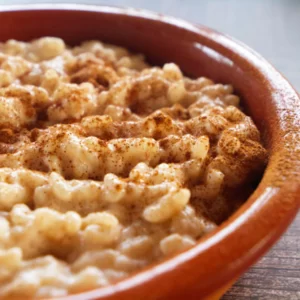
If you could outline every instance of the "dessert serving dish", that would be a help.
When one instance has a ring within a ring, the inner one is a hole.
[[[300,100],[297,93],[284,77],[259,55],[238,41],[208,28],[171,17],[136,9],[84,5],[41,5],[9,6],[0,8],[0,261],[4,271],[0,275],[0,295],[6,299],[30,298],[91,299],[219,299],[232,284],[278,240],[298,212],[300,203]]]

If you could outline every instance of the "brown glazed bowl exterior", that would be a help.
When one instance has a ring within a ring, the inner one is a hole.
[[[78,43],[84,40],[95,39],[124,46],[134,51],[144,53],[151,63],[161,64],[167,62],[176,62],[186,74],[193,77],[206,76],[218,82],[232,84],[236,92],[241,96],[246,110],[252,117],[262,133],[262,138],[269,152],[269,162],[264,175],[258,187],[246,203],[214,232],[204,237],[193,248],[143,270],[122,281],[106,287],[64,298],[76,300],[81,299],[116,299],[120,300],[143,299],[202,299],[212,299],[217,291],[221,292],[271,247],[291,222],[299,210],[300,198],[300,101],[298,95],[285,78],[260,56],[243,44],[229,37],[202,26],[158,14],[127,8],[100,7],[79,5],[50,5],[31,5],[0,8],[0,42],[8,39],[29,40],[48,35],[61,37],[70,45]]]

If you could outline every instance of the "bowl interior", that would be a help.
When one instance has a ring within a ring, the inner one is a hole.
[[[263,133],[267,146],[270,146],[268,141],[272,134],[268,127],[268,121],[272,113],[272,105],[264,95],[264,91],[269,83],[262,82],[261,76],[249,65],[236,57],[221,45],[213,41],[213,35],[217,40],[221,37],[209,29],[199,26],[202,36],[197,32],[197,28],[184,22],[181,23],[177,20],[160,16],[154,18],[152,14],[129,9],[123,14],[118,13],[118,9],[106,7],[93,11],[89,10],[85,11],[79,10],[68,11],[67,4],[63,10],[52,9],[35,11],[27,10],[2,13],[1,17],[0,40],[4,41],[11,38],[28,41],[43,36],[55,36],[63,38],[69,45],[74,45],[86,40],[97,39],[109,43],[120,45],[137,52],[143,53],[151,63],[158,64],[169,62],[174,62],[178,64],[186,75],[194,77],[206,76],[220,83],[233,84],[236,92],[243,97],[244,104]]]

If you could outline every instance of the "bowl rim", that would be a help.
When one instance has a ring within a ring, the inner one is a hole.
[[[291,170],[295,172],[295,180],[281,185],[268,186],[261,184],[243,206],[213,232],[198,241],[196,245],[185,251],[163,261],[150,266],[118,282],[105,287],[95,289],[90,291],[74,294],[61,298],[66,300],[93,299],[107,299],[113,296],[120,296],[129,295],[130,291],[142,287],[149,292],[163,280],[171,280],[180,274],[187,272],[191,269],[194,262],[199,265],[199,259],[202,258],[202,263],[211,256],[210,252],[213,247],[220,256],[232,258],[230,264],[226,266],[226,277],[222,272],[218,275],[214,274],[214,280],[208,276],[202,276],[200,287],[203,296],[209,295],[213,290],[228,283],[228,276],[231,280],[237,277],[271,247],[292,221],[300,207],[300,171],[298,166],[291,166]],[[225,52],[236,57],[238,63],[245,62],[252,66],[262,79],[267,80],[266,87],[272,95],[275,106],[282,102],[286,101],[288,97],[300,102],[298,94],[283,76],[268,62],[253,50],[241,42],[233,38],[202,25],[197,25],[179,18],[168,16],[142,9],[126,7],[61,3],[59,4],[44,3],[42,4],[10,5],[0,7],[0,15],[3,13],[29,11],[78,11],[90,13],[115,14],[138,18],[146,22],[150,20],[181,28],[194,33],[223,48]],[[260,230],[260,234],[256,234],[257,229],[255,223],[258,219],[267,218],[269,213],[275,210],[283,210],[280,219],[272,222],[265,222]],[[253,235],[251,241],[239,244],[235,243],[230,251],[236,254],[232,256],[227,253],[222,253],[224,245],[232,242],[237,236],[241,237],[246,234]],[[223,259],[219,259],[211,272],[224,269]],[[300,122],[300,111],[296,113],[295,118]],[[237,261],[239,254],[245,260]],[[300,147],[300,141],[295,145]],[[296,124],[292,129],[297,130]],[[281,201],[286,197],[288,201]]]

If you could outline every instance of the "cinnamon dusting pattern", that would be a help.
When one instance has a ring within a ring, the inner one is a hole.
[[[27,43],[10,40],[0,45],[0,297],[46,297],[61,296],[107,285],[193,245],[202,237],[231,215],[243,202],[251,192],[253,183],[264,169],[267,153],[260,141],[260,134],[250,117],[246,116],[239,108],[239,97],[233,94],[233,88],[229,85],[216,84],[208,78],[191,79],[184,76],[177,65],[169,63],[161,67],[151,67],[144,60],[143,56],[129,53],[126,49],[89,40],[74,48],[67,47],[61,39],[46,37]]]

